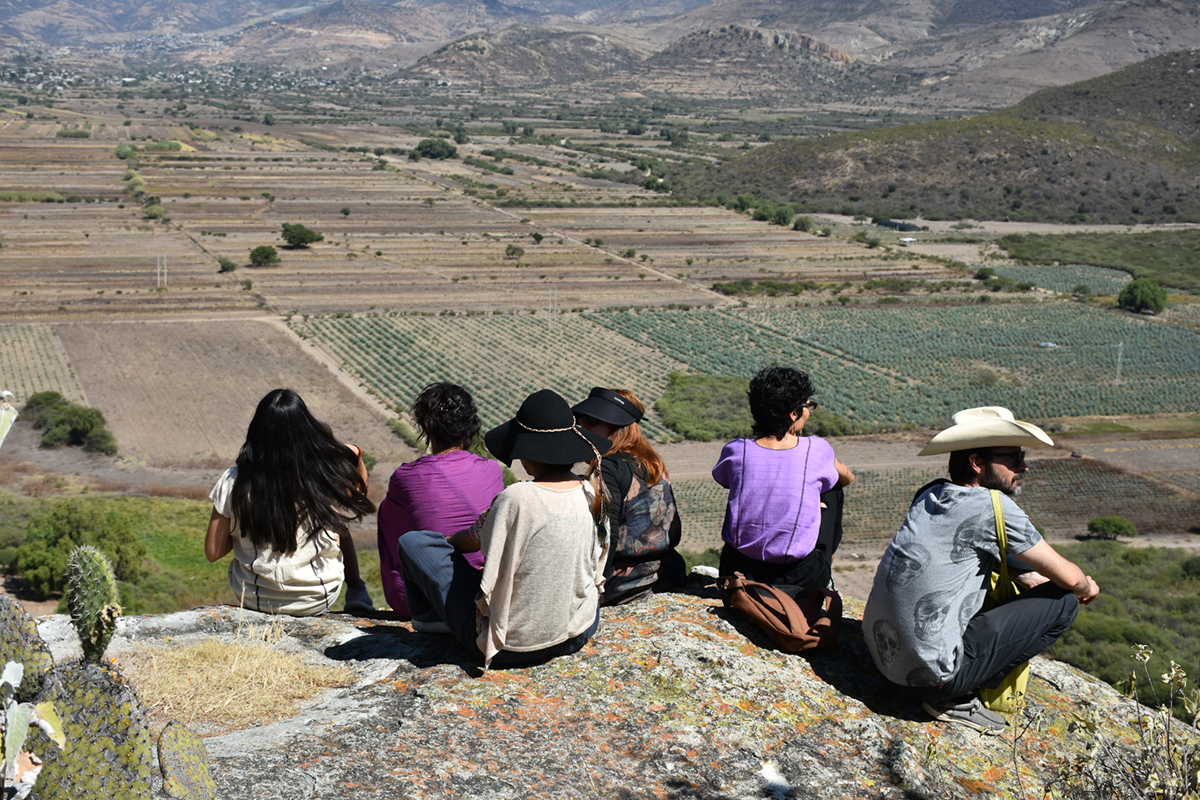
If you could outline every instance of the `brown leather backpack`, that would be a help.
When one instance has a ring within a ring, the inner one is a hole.
[[[726,606],[743,612],[759,627],[767,633],[780,649],[790,652],[836,647],[841,625],[842,601],[837,592],[826,589],[805,590],[794,586],[775,586],[748,580],[741,573],[717,578],[717,586],[723,593]]]

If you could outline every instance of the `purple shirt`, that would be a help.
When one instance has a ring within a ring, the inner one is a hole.
[[[457,450],[424,456],[397,468],[391,478],[386,498],[379,506],[377,519],[381,574],[385,596],[392,609],[403,618],[410,617],[405,586],[398,557],[398,541],[403,534],[416,530],[430,530],[449,536],[473,525],[481,513],[488,509],[496,495],[504,489],[502,468],[499,463],[463,450]],[[482,568],[484,560],[481,552],[463,554],[475,568]]]
[[[769,563],[787,563],[808,555],[814,549],[820,526],[820,495],[834,487],[839,479],[833,447],[819,436],[800,437],[797,447],[786,450],[773,450],[760,446],[754,439],[742,438],[726,444],[712,473],[715,480],[729,491],[729,500],[722,533],[724,540],[747,557]]]

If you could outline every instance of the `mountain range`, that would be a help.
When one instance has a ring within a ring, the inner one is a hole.
[[[1102,75],[1145,58],[1200,44],[1200,5],[1193,0],[708,0],[679,0],[640,4],[627,0],[403,0],[396,2],[338,1],[298,5],[295,0],[158,0],[99,0],[86,4],[69,0],[3,0],[0,4],[0,53],[55,48],[103,48],[126,62],[267,63],[298,70],[353,64],[355,68],[419,79],[556,89],[594,83],[588,91],[633,91],[715,98],[770,96],[854,100],[868,94],[914,106],[966,110],[1004,107],[1039,89]]]

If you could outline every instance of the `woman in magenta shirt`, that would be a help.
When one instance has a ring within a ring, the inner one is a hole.
[[[750,383],[749,401],[754,422],[753,438],[739,438],[725,445],[712,475],[730,494],[723,529],[724,546],[719,567],[722,576],[739,572],[751,580],[821,589],[829,584],[833,554],[841,540],[842,487],[855,480],[852,471],[836,459],[832,446],[822,438],[801,435],[814,407],[812,384],[806,373],[783,367],[769,367],[759,372]]]
[[[472,526],[504,488],[502,468],[499,463],[467,451],[479,436],[481,425],[473,398],[463,387],[450,383],[438,383],[426,387],[413,403],[413,416],[431,450],[429,454],[398,467],[391,478],[387,496],[378,509],[378,540],[383,588],[389,605],[403,620],[410,617],[406,591],[398,554],[398,541],[409,531],[435,531],[446,537]],[[483,567],[483,555],[477,552],[466,554],[467,560],[478,569]]]

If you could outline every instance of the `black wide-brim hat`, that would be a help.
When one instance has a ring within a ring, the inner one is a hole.
[[[596,387],[591,390],[588,398],[574,406],[572,410],[578,415],[585,415],[597,420],[621,427],[640,421],[644,415],[629,399],[611,389]]]
[[[527,397],[514,418],[488,431],[484,437],[487,448],[497,459],[510,466],[514,460],[525,459],[550,465],[565,465],[592,460],[611,449],[610,440],[577,427],[572,411],[566,400],[552,390],[543,389]]]

